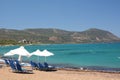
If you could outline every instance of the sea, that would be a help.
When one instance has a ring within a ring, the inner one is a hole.
[[[76,44],[47,44],[31,45],[26,45],[24,46],[26,50],[31,53],[37,50],[38,49],[42,51],[46,49],[51,52],[54,53],[54,56],[52,56],[46,57],[47,62],[50,64],[52,64],[58,67],[77,68],[82,68],[80,67],[87,69],[93,70],[97,70],[114,71],[119,71],[120,73],[120,43],[116,42],[118,43],[92,43]],[[39,62],[43,63],[45,61],[45,57],[39,56],[33,56],[29,57],[23,57],[23,60],[26,61],[32,61]],[[20,47],[20,46],[16,45],[18,46],[0,46],[0,56],[2,56],[6,53],[13,49]],[[14,56],[10,56],[17,59],[19,57],[16,55]]]

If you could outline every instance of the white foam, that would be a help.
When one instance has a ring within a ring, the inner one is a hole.
[[[120,57],[117,58],[120,59]]]

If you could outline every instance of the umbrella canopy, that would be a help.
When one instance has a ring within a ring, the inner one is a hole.
[[[29,57],[30,55],[30,53],[22,46],[16,49],[12,50],[11,49],[11,54],[12,52],[15,56],[15,54],[19,55],[19,59],[17,60],[21,61],[22,60],[21,56],[25,56]]]
[[[31,55],[41,56],[42,54],[42,53],[38,48],[37,50],[31,53]]]
[[[54,54],[45,49],[42,53],[44,53],[40,56],[45,56],[46,57],[51,56],[55,55]]]
[[[46,57],[51,56],[55,55],[54,54],[45,49],[44,51],[36,50],[36,51],[31,53],[31,57],[33,55],[40,56],[44,56],[45,58],[45,63],[46,61]]]
[[[23,56],[30,56],[30,53],[22,46],[18,48],[11,51],[14,55],[15,54]]]
[[[10,51],[4,54],[4,56],[13,56],[14,54],[13,55],[12,50],[10,50]]]
[[[42,50],[41,52],[38,48],[37,50],[31,53],[30,56],[34,55],[38,56],[38,62],[39,60],[39,56],[43,55],[42,54]]]
[[[54,54],[45,49],[44,52],[43,50],[41,56],[44,56],[45,58],[45,63],[46,61],[46,57],[51,56],[55,55]]]

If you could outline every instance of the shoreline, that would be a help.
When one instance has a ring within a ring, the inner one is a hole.
[[[109,72],[105,71],[91,70],[85,70],[77,69],[65,68],[60,68],[57,70],[60,70],[70,71],[83,72],[92,72],[105,73],[116,74],[120,74],[120,72],[111,72],[113,71]]]
[[[14,44],[16,45],[12,44],[8,44],[0,45],[1,46],[19,46],[24,45],[22,46],[35,45],[52,45],[56,44],[54,45],[59,44],[59,45],[62,44],[60,45],[67,44],[102,44],[115,43],[120,43],[120,41],[113,41],[111,42],[89,42],[83,43],[85,42],[81,43],[39,43],[27,44]]]
[[[61,69],[65,70],[69,70],[80,71],[93,71],[98,72],[111,73],[120,73],[120,68],[114,68],[101,66],[79,66],[77,67],[73,65],[72,66],[67,64],[49,64],[48,62],[49,65],[54,66],[58,69],[60,69],[61,71]],[[29,61],[28,61],[24,61],[22,62],[29,63]],[[4,64],[6,64],[2,62],[2,63],[1,62],[0,60],[0,63],[0,64]],[[2,59],[1,57],[0,59],[1,61]]]
[[[77,67],[73,65],[71,66],[67,64],[51,64],[49,65],[55,66],[59,69],[63,69],[67,70],[65,69],[70,70],[68,69],[72,70],[76,70],[80,71],[78,70],[82,71],[80,70],[89,71],[95,71],[100,72],[113,73],[120,73],[120,68],[116,68],[112,67],[114,68],[111,67],[99,66],[77,66]]]
[[[7,67],[5,63],[0,63],[0,79],[3,80],[119,80],[120,78],[120,72],[110,72],[102,71],[94,70],[90,70],[82,68],[81,69],[79,68],[80,69],[76,68],[70,68],[66,67],[62,68],[58,67],[60,68],[57,68],[57,71],[47,71],[33,70],[33,74],[18,73],[14,73],[12,72],[10,67]],[[31,67],[27,66],[26,65],[26,69]]]

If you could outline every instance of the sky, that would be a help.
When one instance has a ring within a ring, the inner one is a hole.
[[[71,31],[83,31],[92,28],[96,28],[106,30],[111,32],[119,37],[120,37],[120,0],[0,0],[0,28],[12,29],[16,29],[21,30],[31,28],[54,28],[66,30]]]

